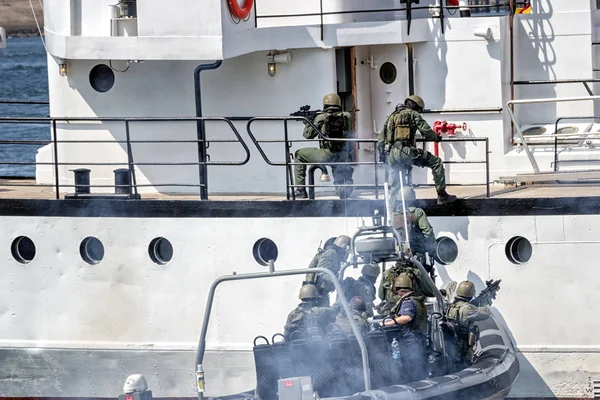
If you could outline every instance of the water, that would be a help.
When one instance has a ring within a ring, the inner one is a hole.
[[[0,100],[48,100],[47,63],[45,50],[39,36],[30,38],[9,38],[5,49],[0,49]],[[0,127],[0,140],[50,140],[50,125],[10,124],[2,123]],[[0,162],[35,162],[36,151],[42,145],[0,144]],[[43,117],[48,115],[48,105],[12,105],[0,104],[0,117]],[[35,165],[0,165],[0,176],[35,177]]]

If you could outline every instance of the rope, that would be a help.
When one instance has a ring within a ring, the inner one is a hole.
[[[42,41],[45,50],[47,53],[47,49],[45,41],[43,36],[41,30],[35,11],[33,5],[32,0],[29,0],[30,7],[39,33],[41,41]],[[38,0],[40,4],[41,5],[42,5],[41,0]],[[43,5],[42,7],[42,13],[43,11]]]

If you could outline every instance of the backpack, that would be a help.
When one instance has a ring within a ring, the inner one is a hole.
[[[414,135],[411,135],[410,122],[410,114],[402,112],[410,109],[404,105],[400,105],[395,110],[390,117],[389,121],[385,128],[385,143],[391,145],[398,141],[402,143],[414,142]]]
[[[323,135],[328,138],[337,139],[342,139],[346,137],[346,117],[343,112],[337,112],[335,113],[329,113],[325,118],[322,130]],[[322,145],[324,149],[327,149],[333,152],[339,152],[346,146],[346,142],[342,141],[322,141]]]

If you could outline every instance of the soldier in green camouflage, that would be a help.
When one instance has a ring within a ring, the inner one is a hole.
[[[379,137],[377,147],[382,160],[386,159],[393,171],[390,175],[392,209],[394,207],[400,187],[399,171],[403,171],[403,175],[408,167],[415,165],[421,167],[431,167],[437,193],[438,204],[444,204],[456,200],[456,196],[450,195],[446,192],[445,172],[442,160],[438,157],[416,147],[416,133],[417,129],[427,140],[438,142],[442,139],[436,134],[422,117],[420,113],[424,110],[425,105],[422,98],[413,94],[406,99],[404,104],[398,105],[393,113],[389,116]]]
[[[474,284],[470,281],[463,281],[457,287],[455,300],[448,305],[446,317],[448,321],[453,328],[456,339],[455,353],[451,352],[450,357],[454,362],[456,370],[460,370],[467,367],[471,364],[473,355],[473,348],[478,338],[478,333],[473,323],[489,318],[491,314],[489,307],[478,307],[470,303],[476,292]]]
[[[366,316],[371,318],[374,314],[374,302],[376,298],[376,294],[375,283],[380,273],[380,270],[378,266],[374,264],[365,264],[361,271],[361,276],[357,279],[350,277],[345,278],[342,284],[343,291],[347,299],[357,296],[364,299]],[[340,301],[336,300],[336,306]]]
[[[336,238],[330,238],[325,244],[324,248],[319,250],[310,263],[309,268],[325,268],[330,270],[337,276],[341,267],[341,263],[346,261],[350,247],[351,238],[345,235],[341,235]],[[329,293],[333,292],[335,289],[333,282],[329,276],[321,273],[308,273],[305,278],[304,284],[312,284],[316,286],[319,294],[319,305],[329,307],[330,305]]]
[[[357,325],[359,329],[363,334],[367,332],[368,328],[368,321],[366,315],[367,308],[365,302],[362,297],[357,296],[353,296],[350,301],[350,308],[352,312],[352,317]],[[348,317],[344,314],[340,313],[336,319],[335,324],[346,333],[352,333]]]
[[[330,162],[350,162],[350,155],[348,143],[343,141],[328,141],[320,140],[320,148],[313,147],[300,149],[295,152],[295,163],[294,167],[295,185],[304,186],[306,174],[307,165],[302,163],[319,164],[326,164]],[[323,136],[331,138],[348,138],[353,126],[352,118],[350,113],[342,111],[340,97],[336,94],[327,94],[323,100],[323,112],[315,117],[313,124],[320,129]],[[338,186],[346,184],[353,184],[353,168],[349,165],[331,165],[336,192],[341,199],[349,198],[353,188]],[[304,128],[303,135],[306,139],[313,139],[319,135],[308,123]],[[296,198],[309,198],[305,187],[297,187],[295,193]]]
[[[302,302],[288,315],[284,330],[284,336],[287,341],[297,338],[301,338],[302,334],[307,335],[318,335],[323,336],[330,324],[334,323],[336,319],[336,311],[329,307],[321,307],[317,305],[318,293],[317,288],[313,285],[305,285],[300,289],[299,298]],[[300,331],[301,334],[294,334]]]

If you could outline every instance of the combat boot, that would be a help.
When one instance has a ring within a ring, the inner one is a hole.
[[[455,195],[451,195],[447,193],[445,189],[440,190],[436,193],[438,194],[437,199],[437,204],[440,205],[451,203],[457,200],[457,198]]]
[[[296,188],[295,193],[294,191],[295,198],[306,199],[309,197],[305,188]]]

